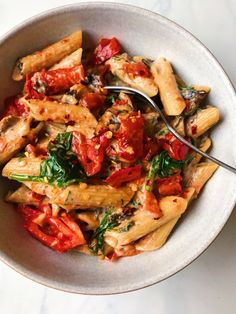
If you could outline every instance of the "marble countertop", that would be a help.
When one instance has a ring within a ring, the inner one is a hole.
[[[100,314],[141,314],[145,313],[152,314],[208,314],[212,313],[217,314],[225,313],[230,314],[236,313],[236,252],[235,248],[236,230],[236,212],[235,210],[225,228],[208,250],[191,265],[176,275],[161,283],[139,291],[115,296],[104,296],[100,297],[75,295],[54,290],[35,283],[23,277],[0,262],[0,313],[9,314],[63,314],[67,312],[71,314],[89,314],[93,313]],[[236,86],[236,64],[235,60],[236,42],[236,0],[140,0],[116,1],[111,2],[120,2],[137,5],[157,12],[177,22],[195,35],[211,50],[221,63]],[[12,27],[25,19],[45,10],[56,6],[83,1],[63,0],[38,1],[34,0],[0,0],[0,36]]]

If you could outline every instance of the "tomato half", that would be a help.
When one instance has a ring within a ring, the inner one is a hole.
[[[120,127],[118,131],[114,133],[114,137],[116,140],[116,148],[109,146],[106,152],[109,157],[113,157],[120,158],[125,161],[130,162],[134,162],[138,159],[142,157],[143,153],[143,148],[144,126],[144,120],[140,113],[136,112],[133,112],[121,119],[120,117]]]
[[[144,63],[140,61],[141,62],[130,63],[124,64],[123,68],[126,73],[131,76],[136,77],[138,76],[143,77],[149,77],[150,75],[148,70]]]
[[[157,184],[157,189],[159,194],[164,196],[173,195],[177,195],[182,193],[183,192],[181,183],[182,181],[182,176],[178,174],[165,178],[161,179],[158,179]]]
[[[82,65],[72,67],[46,71],[44,70],[40,72],[36,72],[31,78],[32,85],[33,89],[42,94],[46,94],[50,95],[59,93],[63,92],[68,89],[75,84],[79,83],[85,78],[84,69]]]
[[[112,173],[105,181],[108,184],[116,188],[117,188],[123,184],[124,183],[132,181],[140,178],[141,176],[141,171],[142,167],[140,166],[136,166],[134,167],[130,167],[118,170]]]
[[[99,172],[101,169],[104,158],[104,153],[106,149],[109,144],[109,137],[106,132],[94,137],[91,139],[87,139],[82,133],[78,132],[73,132],[72,145],[72,149],[76,154],[87,175],[92,176]]]
[[[175,136],[170,133],[168,133],[162,141],[162,148],[167,151],[170,157],[176,160],[183,160],[186,158],[190,148],[183,143],[178,140]]]
[[[100,64],[109,59],[115,55],[120,53],[121,49],[121,46],[118,40],[114,37],[112,39],[102,38],[99,43],[94,52],[94,64],[96,65]]]
[[[20,98],[17,96],[13,96],[5,99],[4,105],[5,107],[4,111],[1,116],[1,118],[11,115],[14,116],[27,116],[28,114],[28,110],[27,106],[20,102]]]
[[[24,226],[31,235],[40,241],[40,242],[56,251],[61,252],[65,252],[75,247],[86,243],[82,232],[78,224],[76,224],[72,218],[68,215],[64,213],[57,218],[53,217],[51,209],[49,205],[42,205],[35,209],[29,206],[20,205],[22,206],[18,206],[18,210],[21,214],[24,219]]]
[[[86,107],[92,111],[95,110],[100,109],[104,104],[106,98],[105,96],[98,93],[87,93],[82,97],[80,101],[80,105]]]

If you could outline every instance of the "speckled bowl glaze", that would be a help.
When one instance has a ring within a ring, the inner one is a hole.
[[[228,78],[219,64],[209,51],[193,36],[182,28],[169,20],[157,14],[138,8],[125,5],[105,3],[84,3],[57,8],[32,18],[9,32],[0,42],[0,104],[4,98],[17,92],[20,87],[11,80],[11,72],[16,59],[30,52],[43,47],[69,33],[80,28],[84,30],[84,46],[88,46],[103,36],[109,37],[114,36],[120,39],[123,47],[132,54],[143,55],[152,58],[163,56],[170,59],[178,73],[188,82],[198,84],[212,86],[212,91],[208,101],[221,109],[222,121],[214,131],[212,135],[214,145],[212,154],[230,163],[235,165],[236,111],[236,97],[235,92]],[[104,261],[98,261],[96,257],[85,256],[77,253],[59,254],[45,247],[29,236],[22,226],[21,220],[15,212],[12,207],[1,201],[0,206],[0,256],[3,261],[20,273],[31,279],[48,286],[70,292],[88,294],[105,294],[120,293],[130,291],[148,286],[167,278],[182,269],[194,260],[206,249],[219,233],[228,219],[235,203],[236,195],[236,176],[225,170],[219,169],[204,189],[199,199],[194,202],[164,247],[156,251],[122,259],[115,263]],[[1,197],[5,194],[10,184],[5,180],[1,179]]]

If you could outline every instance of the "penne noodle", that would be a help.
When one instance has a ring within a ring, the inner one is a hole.
[[[182,215],[179,215],[167,223],[163,225],[159,228],[150,233],[141,239],[135,244],[135,248],[138,250],[143,251],[150,251],[158,249],[165,244],[166,241],[171,232],[181,216]],[[187,200],[188,204],[191,200],[196,189],[192,188],[188,188],[184,194],[184,198]]]
[[[13,192],[10,192],[6,195],[5,200],[7,202],[22,204],[33,205],[38,205],[40,201],[40,198],[34,195],[34,193],[28,188],[24,185],[23,185]],[[43,198],[42,196],[42,198],[41,201]]]
[[[55,43],[45,48],[41,51],[38,51],[34,53],[19,59],[14,69],[12,76],[13,80],[18,81],[24,79],[26,75],[35,72],[39,71],[45,68],[49,68],[50,67],[65,57],[73,52],[77,49],[81,47],[82,43],[82,34],[81,30],[79,30],[66,37]]]
[[[184,180],[185,182],[189,180],[189,177],[191,177],[191,174],[195,166],[199,163],[202,158],[202,156],[193,151],[189,153],[191,154],[189,155],[193,158],[192,159],[190,163],[184,165],[183,174]],[[198,148],[202,151],[205,152],[210,148],[211,144],[211,139],[208,137],[204,136],[201,140],[199,146],[198,144]]]
[[[187,120],[186,127],[187,135],[193,138],[196,138],[202,135],[206,132],[219,121],[220,117],[220,114],[218,108],[214,107],[208,107],[205,109],[199,110],[197,113],[192,116]]]
[[[76,214],[76,218],[77,218],[82,221],[86,223],[87,224],[85,228],[85,230],[94,230],[99,226],[99,222],[98,218],[96,214],[96,212],[89,211],[87,212],[83,212]]]
[[[89,137],[93,137],[97,124],[97,120],[90,111],[86,108],[81,106],[73,105],[68,105],[54,101],[48,101],[33,99],[27,100],[25,99],[21,101],[27,105],[30,111],[30,115],[37,121],[52,121],[58,123],[72,123],[72,122],[77,124],[77,130],[84,134],[85,136]]]
[[[49,198],[49,202],[52,203],[57,204],[68,211],[76,209],[89,209],[105,207],[118,207],[125,206],[132,198],[135,192],[129,187],[113,188],[109,186],[103,185],[85,185],[84,183],[78,184],[73,184],[65,188],[54,187],[50,185],[45,183],[31,182],[28,181],[23,183],[37,194],[45,195]]]
[[[154,80],[159,89],[160,97],[164,107],[165,113],[170,116],[176,116],[181,114],[185,108],[186,104],[178,88],[171,64],[164,58],[159,58],[152,64],[151,68],[151,72],[154,78]]]
[[[69,55],[62,59],[62,60],[51,67],[50,70],[54,70],[57,69],[73,67],[81,64],[82,55],[83,49],[81,48],[79,48]]]
[[[150,251],[158,249],[165,244],[166,241],[171,232],[176,224],[180,217],[180,216],[177,217],[171,220],[154,231],[150,233],[141,239],[135,244],[135,248],[140,251]]]
[[[32,122],[32,118],[30,117],[23,118],[14,116],[7,116],[0,121],[0,161],[0,165],[4,164],[18,152],[25,147],[28,142],[34,138],[43,127],[43,123],[39,123],[36,127],[31,127]]]
[[[176,116],[171,122],[171,126],[182,136],[184,137],[185,135],[185,131],[184,118],[181,116]]]
[[[212,162],[204,162],[197,164],[192,170],[186,183],[187,186],[190,187],[194,187],[195,189],[195,197],[197,196],[205,184],[210,178],[212,176],[219,166],[216,164]]]
[[[106,62],[106,64],[110,66],[110,70],[112,74],[116,76],[130,86],[134,88],[136,88],[145,93],[150,97],[156,96],[158,92],[158,88],[153,79],[154,78],[148,77],[137,76],[131,78],[128,74],[124,69],[125,64],[129,64],[128,60],[128,56],[127,54],[123,54],[118,56],[113,57]]]
[[[15,174],[19,175],[38,176],[40,175],[40,169],[41,163],[43,159],[41,158],[31,158],[23,157],[20,157],[16,158],[12,158],[5,166],[2,171],[2,175],[6,177],[11,178],[11,175]]]
[[[137,240],[158,228],[173,219],[181,215],[186,209],[187,205],[187,201],[185,198],[177,196],[167,196],[160,199],[159,204],[161,210],[163,215],[158,219],[154,219],[153,214],[145,210],[138,209],[130,219],[129,221],[133,221],[133,226],[126,232],[118,232],[115,230],[110,230],[105,233],[105,241],[110,245],[114,247],[125,245]],[[127,220],[126,220],[120,224],[119,228],[125,227],[127,224]]]
[[[63,124],[48,122],[47,124],[46,122],[40,133],[38,138],[37,147],[44,149],[46,149],[47,148],[50,141],[55,139],[58,134],[61,133],[66,132],[66,126]]]

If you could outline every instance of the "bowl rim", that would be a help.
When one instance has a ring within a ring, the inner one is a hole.
[[[138,6],[122,3],[98,1],[99,2],[83,2],[57,6],[51,9],[45,10],[26,19],[12,27],[5,33],[0,36],[0,46],[6,41],[10,39],[26,27],[29,27],[36,22],[48,17],[53,16],[60,13],[72,11],[83,8],[90,7],[94,9],[103,7],[104,8],[118,8],[125,9],[133,14],[138,13],[154,19],[158,18],[162,23],[170,25],[192,41],[210,58],[214,65],[224,78],[232,95],[235,99],[235,105],[236,103],[236,91],[232,82],[221,64],[213,54],[197,37],[174,21],[156,12]],[[228,210],[227,214],[224,218],[223,223],[219,226],[214,231],[205,243],[201,249],[187,259],[172,272],[163,278],[159,279],[150,279],[143,283],[141,282],[137,284],[135,288],[127,288],[117,292],[115,288],[111,288],[105,291],[97,292],[86,291],[86,289],[73,289],[68,286],[66,287],[61,287],[60,283],[52,279],[43,280],[43,276],[37,275],[32,271],[30,271],[26,268],[13,260],[4,253],[0,251],[0,261],[1,261],[19,274],[41,285],[61,291],[69,293],[85,295],[108,295],[121,294],[135,291],[152,286],[173,276],[188,266],[204,253],[222,232],[233,210],[236,203],[236,194],[227,206]]]

